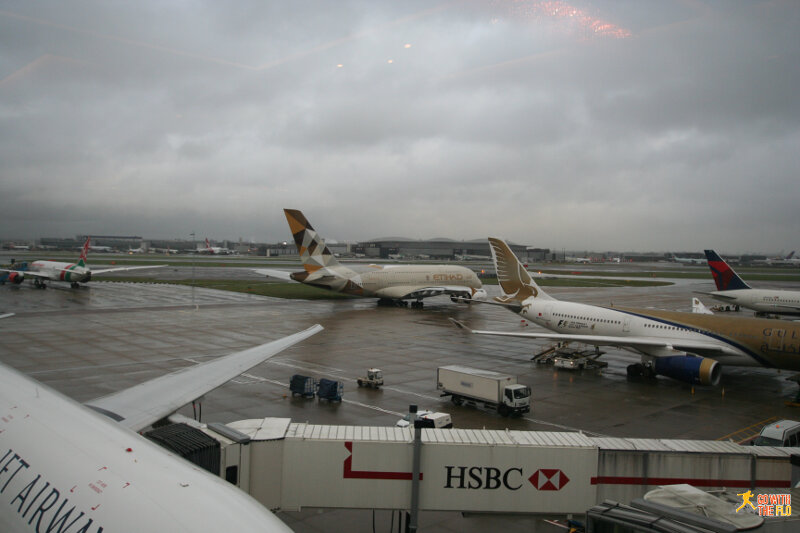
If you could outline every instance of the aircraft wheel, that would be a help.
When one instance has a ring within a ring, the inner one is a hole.
[[[628,366],[626,370],[627,370],[627,377],[630,379],[642,379],[649,376],[650,374],[649,370],[641,363],[636,363]]]

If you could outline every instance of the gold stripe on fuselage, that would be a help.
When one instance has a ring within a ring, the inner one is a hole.
[[[800,370],[800,324],[781,320],[753,318],[733,317],[647,309],[609,307],[608,309],[646,318],[662,321],[667,324],[686,327],[726,343],[743,351],[764,366],[792,370]]]

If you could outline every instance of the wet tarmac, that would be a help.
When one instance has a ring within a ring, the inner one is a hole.
[[[626,366],[638,358],[626,352],[611,349],[601,358],[609,363],[605,370],[564,371],[531,362],[532,355],[548,342],[467,335],[447,321],[450,316],[479,329],[529,329],[513,314],[499,307],[455,304],[444,298],[427,299],[424,309],[377,307],[374,300],[303,301],[272,298],[172,285],[93,282],[76,290],[54,284],[45,291],[26,286],[0,286],[0,312],[15,312],[16,316],[0,321],[0,360],[83,402],[200,361],[244,349],[320,323],[325,330],[207,395],[201,409],[203,421],[230,422],[247,418],[282,417],[319,424],[388,426],[408,411],[409,404],[450,413],[455,427],[533,430],[573,430],[595,435],[697,439],[746,439],[768,420],[800,416],[783,402],[793,398],[798,385],[785,379],[792,374],[774,370],[725,368],[721,387],[694,387],[665,378],[635,383],[626,379]],[[532,412],[522,418],[505,418],[483,409],[454,405],[438,395],[434,379],[437,366],[459,364],[514,374],[532,389]],[[554,288],[547,291],[563,300],[690,311],[692,292],[711,288],[709,282],[686,280],[672,286],[636,288]],[[372,511],[305,510],[299,513],[278,513],[295,531],[340,531],[372,531]],[[455,513],[423,513],[421,531],[552,530],[530,518],[486,517],[464,518]],[[344,402],[335,405],[288,395],[289,377],[296,373],[344,381]],[[370,366],[383,369],[386,385],[380,389],[359,389],[355,382]],[[390,511],[376,513],[380,529],[389,530]],[[192,417],[191,407],[180,412]]]

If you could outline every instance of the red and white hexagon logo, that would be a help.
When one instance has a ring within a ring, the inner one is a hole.
[[[556,491],[561,489],[569,482],[569,478],[560,469],[538,469],[529,479],[530,483],[538,490]]]

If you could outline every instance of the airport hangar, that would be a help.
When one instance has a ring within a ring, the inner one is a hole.
[[[550,438],[579,430],[586,439],[646,439],[652,448],[661,439],[743,440],[768,420],[797,416],[782,401],[792,398],[796,385],[779,373],[765,369],[725,369],[722,389],[693,388],[664,378],[654,383],[627,382],[624,374],[630,357],[613,350],[603,356],[610,366],[601,372],[573,373],[538,367],[529,360],[535,348],[527,341],[466,336],[448,323],[451,316],[482,328],[521,327],[515,315],[493,306],[457,306],[445,298],[432,300],[424,310],[377,308],[372,300],[309,301],[283,300],[184,287],[93,282],[80,290],[62,289],[35,291],[25,287],[4,287],[0,293],[0,307],[19,314],[0,323],[0,355],[3,361],[83,402],[172,370],[291,333],[319,321],[327,330],[207,396],[202,406],[203,421],[230,423],[267,417],[287,419],[311,429],[337,426],[387,428],[412,405],[451,413],[457,429],[482,428],[504,432],[536,430],[550,432]],[[485,410],[453,405],[438,396],[434,381],[435,368],[448,364],[459,364],[511,373],[533,389],[533,412],[521,418],[504,418]],[[610,302],[686,310],[698,282],[688,281],[664,288],[561,289],[551,291],[560,298],[603,304]],[[512,531],[551,531],[534,519],[500,514],[465,518],[454,512],[428,511],[421,514],[421,529],[480,531],[502,527]],[[292,528],[313,531],[370,530],[370,511],[312,508],[278,513]],[[289,377],[296,372],[344,381],[344,401],[338,405],[291,397],[287,392]],[[382,367],[387,384],[380,390],[359,389],[354,382],[370,366]],[[387,523],[394,515],[385,510],[376,512],[380,523]],[[192,408],[183,408],[182,415],[193,416]]]

